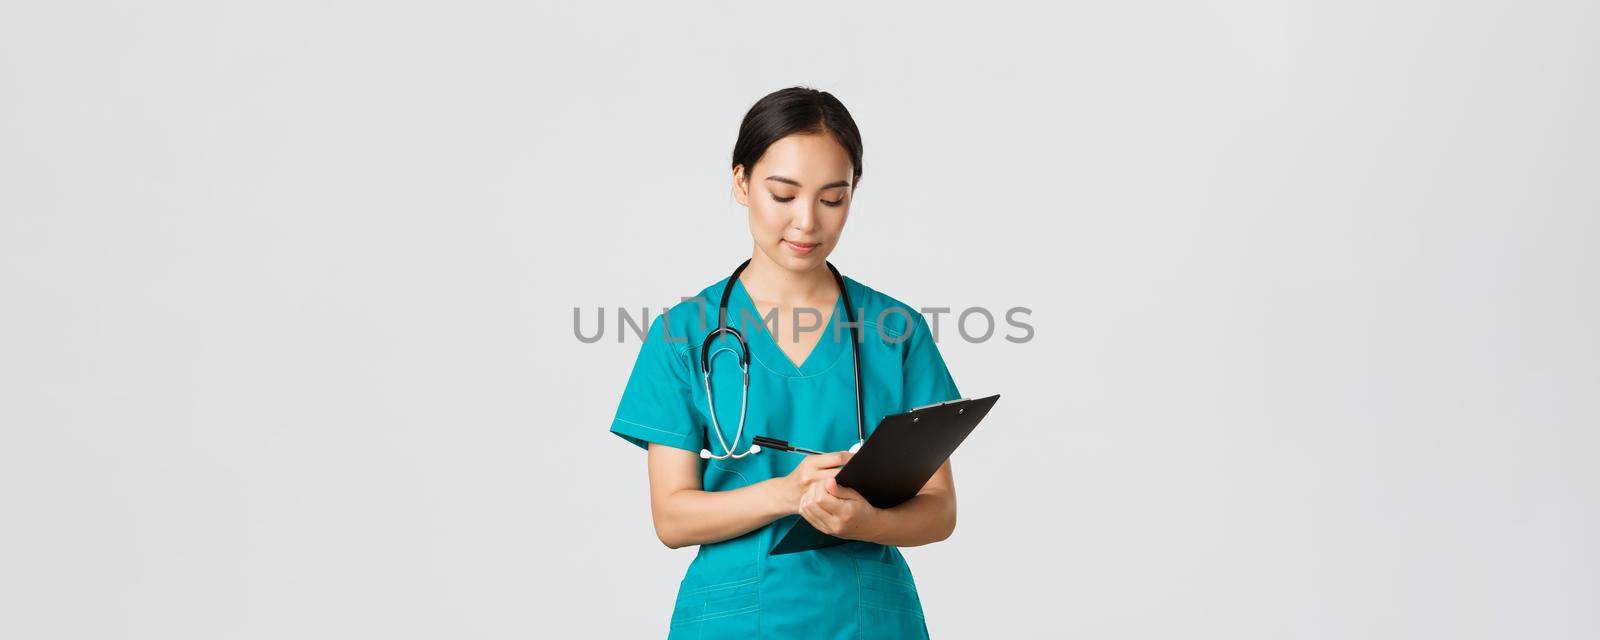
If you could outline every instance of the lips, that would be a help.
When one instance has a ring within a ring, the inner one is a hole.
[[[818,247],[821,243],[799,243],[785,239],[782,242],[788,249],[798,254],[803,255],[810,253]]]

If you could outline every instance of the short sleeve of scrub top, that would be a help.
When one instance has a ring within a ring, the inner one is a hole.
[[[706,446],[706,432],[695,418],[694,397],[697,387],[687,360],[687,337],[669,335],[666,330],[667,320],[660,314],[651,323],[627,382],[610,431],[643,449],[654,443],[697,452]]]
[[[903,391],[905,398],[906,409],[961,398],[960,393],[936,345],[930,328],[921,315],[914,315],[911,327],[911,335],[904,340],[907,344],[904,354],[903,375]]]

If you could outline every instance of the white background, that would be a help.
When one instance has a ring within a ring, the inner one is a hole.
[[[864,176],[836,262],[845,273],[916,306],[1033,308],[1034,341],[970,344],[945,331],[940,347],[964,393],[1005,397],[955,459],[961,525],[948,542],[907,550],[936,638],[1595,638],[1600,632],[1600,477],[1591,461],[1600,443],[1600,259],[1600,9],[1593,2],[1156,2],[970,6],[805,3],[541,7],[509,2],[9,2],[0,9],[0,636],[8,638],[403,638],[662,637],[689,551],[662,548],[649,525],[643,454],[606,431],[639,343],[579,343],[571,309],[662,307],[723,277],[750,249],[744,213],[728,195],[728,159],[743,112],[764,93],[800,83],[832,91],[852,110],[865,138]]]

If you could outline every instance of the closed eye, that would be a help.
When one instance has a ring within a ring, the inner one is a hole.
[[[831,207],[840,207],[844,201],[841,197],[841,199],[832,201],[826,200],[820,201],[825,205]],[[781,197],[774,195],[772,197],[776,202],[785,203],[792,202],[795,198],[794,196],[786,197]]]

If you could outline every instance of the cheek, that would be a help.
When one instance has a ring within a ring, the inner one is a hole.
[[[750,226],[753,234],[760,239],[775,239],[781,236],[788,222],[786,215],[781,208],[775,207],[770,203],[753,202],[749,208],[750,220]]]
[[[828,230],[831,234],[836,236],[841,232],[845,225],[849,215],[850,208],[848,204],[834,211],[832,215],[825,218]]]

